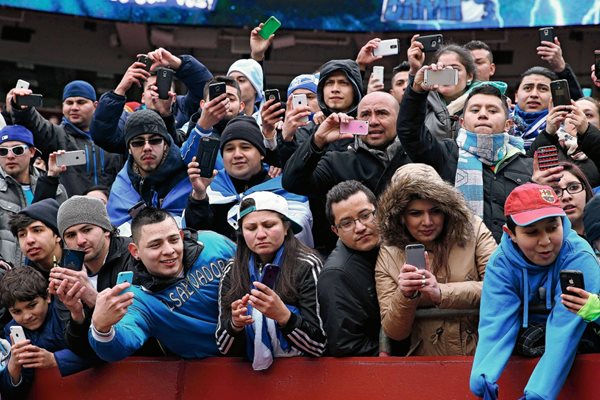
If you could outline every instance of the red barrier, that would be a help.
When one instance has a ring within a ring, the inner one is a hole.
[[[468,383],[472,357],[348,358],[341,359],[329,358],[315,359],[305,358],[277,359],[269,370],[255,373],[248,361],[229,358],[214,358],[196,361],[185,361],[169,358],[156,359],[132,357],[124,361],[108,365],[61,379],[57,370],[39,370],[29,399],[67,400],[71,399],[102,400],[116,399],[121,400],[155,399],[168,400],[224,399],[265,400],[280,398],[287,400],[346,399],[475,399],[469,390]],[[583,355],[578,357],[559,399],[589,399],[598,390],[595,386],[600,363],[600,355]],[[519,398],[537,360],[514,357],[507,366],[500,382],[501,399]]]

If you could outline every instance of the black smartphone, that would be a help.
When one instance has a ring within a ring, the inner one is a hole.
[[[16,97],[15,101],[18,106],[38,107],[41,107],[43,103],[43,95],[39,94],[29,94],[31,95],[17,96]]]
[[[168,93],[171,89],[173,77],[174,75],[174,71],[170,69],[161,67],[156,70],[157,75],[156,84],[158,91],[159,99],[165,100],[170,98]]]
[[[213,172],[219,150],[220,145],[220,141],[218,138],[210,137],[202,137],[199,144],[196,160],[199,164],[200,172],[200,176],[206,178],[210,178],[213,176]]]
[[[270,288],[273,289],[275,285],[278,274],[280,270],[280,267],[276,265],[271,264],[267,264],[264,266],[264,270],[265,269],[262,277],[261,282]]]
[[[437,51],[439,47],[443,45],[443,34],[434,34],[436,35],[421,36],[418,38],[416,40],[422,43],[424,47],[423,50],[425,52],[433,52]]]
[[[594,55],[595,63],[594,61],[595,66],[595,70],[594,72],[597,79],[600,79],[600,50],[594,50]]]
[[[209,100],[211,100],[217,97],[226,92],[226,83],[222,82],[217,82],[219,83],[213,83],[209,85]]]
[[[558,158],[558,152],[557,147],[553,145],[543,146],[536,149],[535,153],[537,154],[538,162],[538,166],[540,170],[544,170],[558,166],[559,159]]]
[[[265,95],[265,98],[267,101],[273,99],[275,99],[275,102],[281,102],[280,94],[278,90],[276,89],[268,89],[264,91]]]
[[[570,287],[575,287],[585,289],[584,282],[584,277],[582,272],[578,270],[561,270],[560,273],[560,281],[562,293],[568,294],[567,287],[572,286]]]
[[[62,260],[60,264],[62,267],[76,271],[80,271],[82,269],[84,260],[85,252],[77,250],[65,249],[63,252]]]
[[[539,33],[540,43],[543,41],[546,41],[554,43],[554,36],[555,38],[553,27],[544,27],[539,29]]]
[[[420,269],[426,269],[425,252],[425,248],[423,244],[410,244],[405,247],[405,253],[406,259],[405,263],[416,267]]]
[[[149,71],[151,66],[153,63],[151,59],[146,55],[141,55],[137,58],[137,62],[140,62],[145,64],[144,70]]]
[[[571,100],[568,83],[564,78],[560,80],[552,81],[550,84],[553,105],[554,107],[561,106],[571,106]]]

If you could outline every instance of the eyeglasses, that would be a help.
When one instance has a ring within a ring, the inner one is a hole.
[[[158,138],[142,139],[138,139],[130,141],[130,146],[135,148],[139,148],[145,146],[145,144],[149,144],[152,146],[156,146],[160,145],[164,142],[164,138],[160,137]]]
[[[583,191],[584,187],[582,183],[578,182],[574,182],[569,184],[566,188],[555,187],[553,189],[555,193],[559,198],[563,196],[564,192],[565,191],[566,191],[570,194],[575,194]]]
[[[354,229],[357,221],[359,221],[364,225],[373,221],[375,213],[375,210],[366,210],[359,213],[358,218],[348,218],[341,221],[335,227],[344,231],[350,231]]]
[[[29,145],[16,145],[18,146],[8,147],[0,147],[0,157],[7,157],[10,150],[15,156],[20,156],[24,154],[27,149],[29,149]]]

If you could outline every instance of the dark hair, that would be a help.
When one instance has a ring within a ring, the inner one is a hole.
[[[210,81],[205,84],[203,94],[203,98],[205,101],[209,101],[209,85],[216,83],[225,83],[227,87],[228,85],[236,89],[238,98],[241,102],[241,90],[238,82],[234,79],[227,76],[214,76]]]
[[[507,216],[506,219],[506,225],[509,231],[513,233],[513,235],[516,231],[516,224],[512,218],[511,216]]]
[[[6,272],[0,281],[0,304],[7,308],[14,306],[16,302],[21,301],[29,302],[38,297],[46,299],[48,296],[48,285],[47,281],[40,272],[31,267],[25,266],[11,269]]]
[[[355,180],[348,180],[339,183],[332,187],[328,192],[326,196],[326,215],[328,220],[331,225],[335,225],[335,217],[332,211],[332,205],[339,202],[346,200],[353,195],[359,192],[363,192],[371,204],[376,205],[377,199],[371,190],[361,183]]]
[[[402,61],[399,65],[395,66],[392,70],[392,80],[397,73],[402,72],[406,72],[410,70],[410,64],[406,61]]]
[[[470,91],[464,104],[464,110],[467,110],[467,105],[471,98],[475,95],[479,94],[495,96],[501,100],[502,106],[504,112],[506,117],[508,118],[509,112],[507,100],[506,96],[502,95],[501,91],[496,87],[492,85],[484,83],[474,88]]]
[[[13,236],[17,237],[19,231],[26,228],[33,223],[40,220],[36,220],[24,214],[19,213],[10,215],[9,220],[9,228]]]
[[[540,66],[535,66],[528,69],[521,74],[517,87],[517,91],[518,90],[524,78],[530,75],[540,75],[546,77],[552,81],[557,80],[558,76],[554,72],[547,68]]]
[[[94,191],[99,191],[103,193],[107,198],[108,200],[110,193],[110,189],[108,186],[102,185],[94,185],[89,187],[84,191],[83,195],[87,195],[91,192]]]
[[[490,48],[485,42],[478,40],[472,40],[462,46],[466,49],[470,51],[475,50],[486,50],[488,53],[487,58],[489,59],[490,63],[493,63],[493,56],[492,52]]]
[[[562,161],[558,165],[563,167],[563,171],[569,172],[575,176],[583,186],[586,194],[586,199],[585,197],[586,204],[594,195],[593,190],[585,173],[576,165],[570,162]]]
[[[167,219],[171,219],[175,222],[174,218],[166,211],[164,210],[151,207],[144,207],[133,219],[131,223],[131,228],[132,236],[134,243],[139,244],[139,241],[141,233],[141,228],[146,225],[154,224],[162,222]]]
[[[473,76],[473,80],[476,80],[477,76],[477,69],[470,51],[469,51],[463,47],[456,44],[451,43],[442,46],[435,53],[432,62],[437,63],[440,57],[444,54],[451,53],[455,53],[458,57],[461,64],[465,67],[467,74],[471,74]]]

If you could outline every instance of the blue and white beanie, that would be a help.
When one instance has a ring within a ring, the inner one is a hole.
[[[292,93],[294,91],[298,89],[306,89],[316,94],[319,78],[319,73],[315,74],[303,74],[296,77],[292,80],[287,90],[287,96],[289,97]]]

